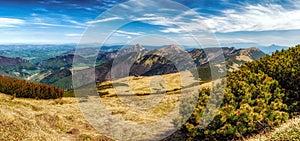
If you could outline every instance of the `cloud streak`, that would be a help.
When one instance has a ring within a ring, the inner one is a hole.
[[[37,22],[32,24],[39,25],[49,27],[58,27],[73,28],[80,28],[78,29],[83,28],[85,27],[80,26],[75,26],[62,24],[58,24],[48,23],[41,22]]]
[[[124,19],[120,17],[111,17],[109,18],[101,19],[87,22],[87,24],[92,24],[106,22],[111,21]]]
[[[117,30],[116,33],[128,35],[132,35],[139,36],[143,34],[139,32],[130,32],[121,30]]]
[[[82,34],[65,34],[66,37],[82,37],[84,35]]]
[[[21,25],[24,25],[25,23],[25,21],[21,19],[11,18],[0,18],[0,27],[17,27]]]

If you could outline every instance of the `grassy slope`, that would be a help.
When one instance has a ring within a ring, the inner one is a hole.
[[[2,134],[0,134],[0,140],[77,140],[81,140],[88,137],[92,138],[92,140],[105,140],[108,139],[102,136],[85,121],[83,116],[78,108],[76,98],[65,98],[54,100],[42,100],[13,98],[11,97],[0,93],[0,116],[2,117],[0,120],[0,130]],[[126,121],[133,121],[139,123],[148,123],[155,122],[170,112],[174,106],[178,98],[180,91],[180,78],[178,74],[171,74],[161,77],[169,83],[163,86],[166,88],[157,88],[169,91],[167,96],[159,95],[152,96],[149,100],[152,100],[151,104],[159,104],[154,107],[147,110],[142,110],[131,108],[126,105],[117,97],[115,97],[112,89],[108,88],[102,91],[109,91],[109,95],[101,99],[104,105],[110,110],[112,115],[123,117]],[[151,93],[147,82],[152,81],[155,85],[158,77],[148,77],[138,78],[130,77],[129,82],[129,86],[138,94]],[[173,125],[171,121],[162,126],[167,130]],[[193,86],[188,84],[184,90],[189,90]],[[67,133],[73,129],[76,133]],[[161,103],[155,103],[155,101],[160,100],[161,97]],[[184,77],[192,77],[185,73]],[[148,96],[140,97],[146,100]],[[123,79],[116,81],[120,84]],[[105,82],[104,84],[109,84],[112,82]],[[122,90],[123,85],[118,86]],[[80,130],[77,134],[76,130]],[[155,88],[160,86],[154,86]]]
[[[0,93],[0,140],[67,140],[86,140],[90,139],[95,140],[108,140],[107,138],[102,136],[91,126],[85,121],[83,116],[79,110],[77,103],[75,98],[66,98],[54,100],[42,100],[14,98]]]

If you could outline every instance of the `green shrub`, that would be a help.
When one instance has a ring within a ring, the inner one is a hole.
[[[278,51],[271,55],[272,56],[268,55],[267,56],[257,61],[251,62],[248,63],[243,66],[245,69],[249,69],[251,72],[256,73],[260,71],[264,72],[266,74],[279,82],[279,84],[286,96],[284,97],[283,102],[288,105],[289,112],[291,115],[295,115],[299,114],[300,108],[300,102],[299,104],[300,97],[300,93],[299,95],[300,89],[300,45],[297,46],[284,51]]]
[[[266,127],[271,127],[276,126],[288,119],[288,113],[285,111],[287,107],[281,100],[284,95],[279,87],[279,83],[262,72],[257,73],[252,73],[248,70],[243,70],[234,72],[227,77],[227,86],[225,90],[224,100],[220,108],[216,113],[216,115],[212,121],[204,129],[200,127],[211,118],[212,114],[207,114],[207,117],[203,117],[205,112],[209,113],[212,110],[217,110],[215,109],[211,109],[209,105],[218,105],[220,101],[218,95],[214,94],[212,98],[216,100],[209,100],[210,93],[211,93],[209,89],[200,90],[198,103],[194,110],[192,115],[180,130],[185,133],[186,133],[189,138],[193,139],[197,138],[210,140],[219,139],[233,139],[259,132]],[[181,115],[186,115],[185,110],[190,105],[184,105],[181,110]]]

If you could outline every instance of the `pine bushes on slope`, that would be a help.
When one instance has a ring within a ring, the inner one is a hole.
[[[297,46],[284,51],[278,51],[271,55],[272,56],[269,55],[257,61],[246,63],[244,67],[250,70],[255,73],[259,71],[261,71],[279,82],[280,86],[283,90],[286,96],[284,98],[284,103],[288,104],[290,114],[293,115],[299,114],[300,108],[300,102],[299,104],[300,96],[300,61],[300,45],[297,45]]]
[[[283,94],[279,87],[279,83],[261,72],[257,74],[249,71],[238,71],[227,78],[227,86],[225,90],[224,100],[213,121],[204,129],[200,129],[198,125],[204,124],[203,123],[202,117],[209,99],[210,91],[209,89],[205,89],[200,92],[198,104],[189,120],[183,127],[181,130],[188,134],[186,135],[192,139],[202,139],[206,140],[225,139],[229,140],[258,132],[263,130],[262,126],[270,127],[278,125],[288,119],[288,113],[284,111],[287,107],[282,101]]]
[[[257,61],[250,62],[242,66],[240,70],[230,73],[226,79],[226,88],[223,102],[215,117],[213,119],[204,129],[199,128],[199,125],[203,125],[204,121],[202,115],[209,110],[205,109],[209,101],[210,89],[205,89],[200,91],[199,96],[198,103],[194,110],[192,115],[186,123],[181,127],[180,132],[184,134],[186,138],[194,140],[227,140],[236,139],[245,136],[258,133],[268,128],[271,128],[280,124],[289,118],[289,115],[296,115],[299,111],[299,104],[300,64],[300,45],[281,52],[278,51],[271,56],[267,56]],[[189,105],[183,105],[181,109],[182,114]],[[218,103],[209,103],[213,105]]]

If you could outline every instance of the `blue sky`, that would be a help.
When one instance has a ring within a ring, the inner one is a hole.
[[[242,0],[174,0],[174,3],[160,0],[134,0],[129,2],[125,0],[22,0],[0,0],[0,44],[13,44],[17,43],[36,44],[41,44],[45,43],[50,44],[79,43],[79,42],[90,43],[100,42],[106,44],[131,44],[138,43],[150,45],[162,45],[174,43],[190,46],[197,46],[195,39],[201,42],[202,46],[214,46],[219,43],[222,45],[229,45],[239,43],[251,43],[263,45],[268,45],[275,44],[289,46],[299,44],[300,26],[300,2],[297,0],[254,0],[254,1]],[[86,37],[81,40],[82,36]]]

